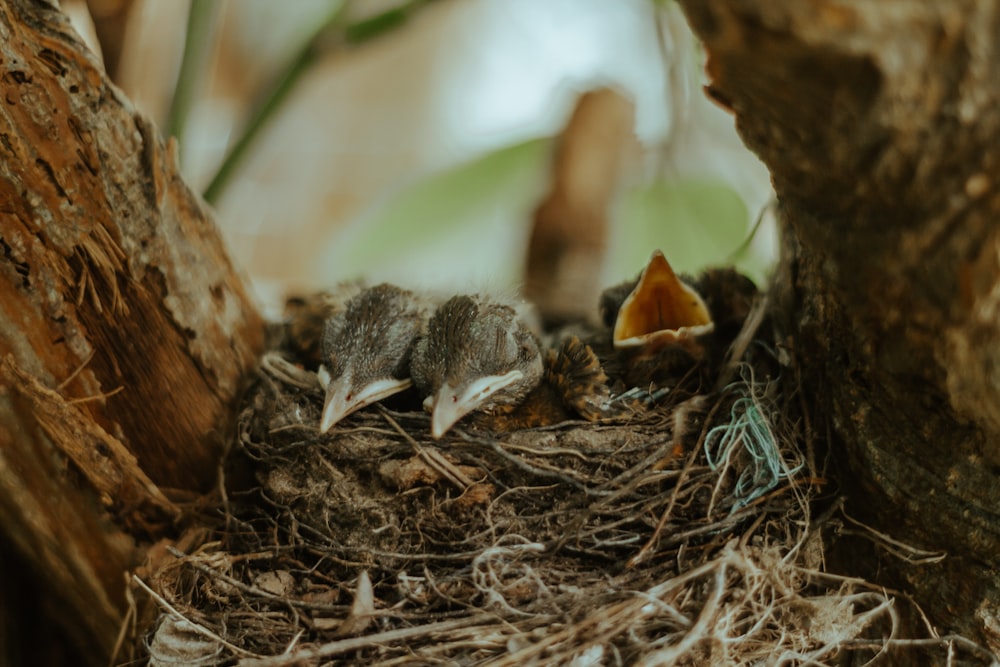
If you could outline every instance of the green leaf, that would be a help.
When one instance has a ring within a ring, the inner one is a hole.
[[[338,279],[375,275],[382,279],[394,278],[404,282],[440,283],[449,276],[468,275],[471,281],[484,278],[494,285],[511,286],[521,279],[524,257],[524,244],[531,213],[547,186],[547,170],[550,158],[551,139],[536,139],[505,148],[469,163],[430,175],[401,190],[340,237],[329,261]]]
[[[731,255],[744,241],[749,229],[747,208],[741,197],[723,182],[704,179],[689,179],[675,182],[660,182],[627,192],[619,208],[611,250],[609,273],[619,279],[636,276],[655,249],[661,249],[676,271],[695,273],[710,265],[723,265],[731,262]],[[760,259],[750,255],[738,259],[738,267],[759,278],[762,268]]]

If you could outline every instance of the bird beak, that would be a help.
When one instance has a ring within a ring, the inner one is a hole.
[[[679,345],[686,347],[693,345],[695,338],[714,331],[714,323],[703,300],[694,290],[679,279],[660,250],[656,250],[653,254],[634,289],[623,302],[618,313],[613,334],[613,341],[615,349],[636,348],[660,348],[670,345]]]
[[[444,384],[433,398],[431,434],[434,439],[439,439],[460,419],[480,406],[490,396],[523,378],[523,373],[519,370],[513,370],[505,374],[481,377],[471,382],[463,388],[452,388],[448,383]]]
[[[320,426],[320,432],[325,434],[330,428],[351,413],[406,389],[412,385],[412,381],[408,379],[399,379],[389,378],[377,380],[359,389],[355,388],[349,376],[344,376],[327,384],[325,401]]]

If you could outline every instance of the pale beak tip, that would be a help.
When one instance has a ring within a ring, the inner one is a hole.
[[[341,397],[334,393],[328,393],[323,409],[319,430],[321,434],[326,434],[330,429],[351,412]]]
[[[325,434],[339,421],[340,417],[335,416],[325,411],[320,423],[319,430],[320,434]]]
[[[435,410],[432,416],[431,431],[431,435],[434,440],[440,440],[454,424],[456,420],[450,419],[443,419],[440,411]]]
[[[438,440],[443,437],[466,412],[458,410],[449,402],[440,400],[436,400],[433,407],[431,422],[431,435],[433,439]]]

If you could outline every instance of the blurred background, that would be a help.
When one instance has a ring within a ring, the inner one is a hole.
[[[594,282],[607,285],[637,274],[655,248],[661,248],[677,270],[693,271],[710,264],[734,263],[760,283],[776,255],[774,229],[767,213],[772,194],[766,169],[740,144],[731,117],[704,96],[703,54],[673,2],[658,0],[423,0],[407,2],[376,0],[64,0],[63,6],[129,98],[179,144],[184,177],[210,201],[233,256],[272,315],[286,292],[327,287],[341,280],[360,277],[453,292],[483,289],[514,290],[525,283],[525,260],[533,226],[540,221],[567,238],[589,238],[596,249],[578,263]]]

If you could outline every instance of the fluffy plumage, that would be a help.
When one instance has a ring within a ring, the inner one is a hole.
[[[320,429],[323,434],[348,414],[410,387],[409,369],[413,347],[426,322],[427,308],[423,300],[412,292],[389,284],[381,284],[363,290],[348,301],[344,310],[327,319],[323,330],[321,380],[327,389]]]
[[[535,335],[512,306],[480,296],[461,295],[453,297],[439,306],[428,322],[426,334],[418,339],[414,348],[410,370],[413,381],[425,399],[425,405],[432,413],[432,437],[439,438],[461,418],[473,411],[485,411],[517,405],[539,384],[543,375],[542,357]]]

